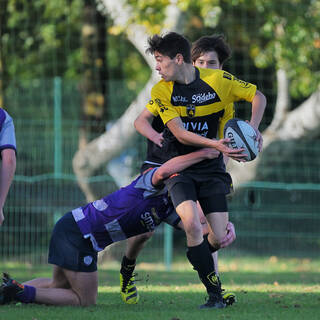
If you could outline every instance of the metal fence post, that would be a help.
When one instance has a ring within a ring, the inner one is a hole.
[[[62,123],[61,100],[61,77],[55,77],[54,80],[54,179],[60,179],[62,172]],[[55,210],[53,215],[54,223],[60,218],[61,214],[59,211]]]
[[[62,169],[62,142],[61,135],[62,137],[61,110],[61,78],[59,77],[55,77],[54,80],[54,174],[55,178],[57,178],[61,175]]]
[[[170,225],[166,224],[164,226],[164,259],[166,270],[171,270],[172,266],[172,261],[173,235],[173,229]]]

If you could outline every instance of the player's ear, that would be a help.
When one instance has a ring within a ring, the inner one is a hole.
[[[183,55],[179,53],[178,53],[175,58],[176,63],[178,64],[182,64],[184,61]]]

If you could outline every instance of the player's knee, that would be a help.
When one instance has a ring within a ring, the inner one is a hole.
[[[202,227],[200,223],[196,223],[198,222],[192,220],[187,223],[184,223],[185,230],[186,234],[190,236],[191,237],[197,237],[200,233],[202,236]]]
[[[85,295],[77,295],[78,297],[78,302],[80,306],[84,307],[93,306],[91,305],[96,305],[97,295],[98,294],[93,294],[89,295],[87,294]]]
[[[92,299],[86,299],[82,301],[81,302],[80,306],[84,307],[88,307],[91,306],[96,305],[96,299],[90,298]]]

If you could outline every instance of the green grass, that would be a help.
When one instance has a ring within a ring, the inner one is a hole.
[[[138,280],[137,284],[141,297],[138,305],[126,305],[121,301],[119,293],[118,272],[119,265],[115,263],[102,266],[99,272],[99,293],[97,306],[88,308],[43,306],[33,304],[0,306],[0,320],[20,319],[29,320],[43,320],[58,319],[67,320],[96,319],[111,320],[116,319],[127,320],[167,320],[246,319],[281,319],[320,319],[320,260],[279,259],[275,257],[267,258],[238,258],[220,259],[220,270],[223,287],[236,293],[238,302],[232,306],[222,310],[198,310],[198,305],[203,303],[206,295],[203,287],[199,282],[196,272],[185,262],[175,263],[171,272],[165,271],[162,264],[141,264],[137,266]],[[1,269],[9,272],[17,279],[21,281],[36,277],[49,277],[52,269],[44,267],[21,266],[7,263],[0,265]]]

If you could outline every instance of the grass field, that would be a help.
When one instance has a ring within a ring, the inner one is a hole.
[[[236,293],[238,302],[230,307],[220,310],[199,310],[197,306],[204,302],[206,296],[204,288],[200,285],[195,271],[185,262],[175,263],[171,272],[165,271],[162,264],[138,264],[137,269],[137,284],[141,297],[138,305],[125,305],[121,300],[119,293],[118,272],[120,266],[116,263],[110,263],[106,266],[101,266],[99,273],[99,293],[97,306],[88,308],[66,307],[56,307],[32,304],[28,305],[12,305],[0,306],[0,320],[20,319],[27,320],[43,320],[58,319],[65,320],[98,319],[111,320],[116,319],[127,320],[166,320],[247,319],[291,319],[320,319],[320,260],[298,259],[279,259],[275,256],[265,258],[237,258],[221,259],[220,264],[221,279],[223,283],[223,287]],[[18,280],[28,280],[35,277],[50,277],[51,269],[47,267],[20,266],[15,264],[1,264],[1,269],[9,272]]]

